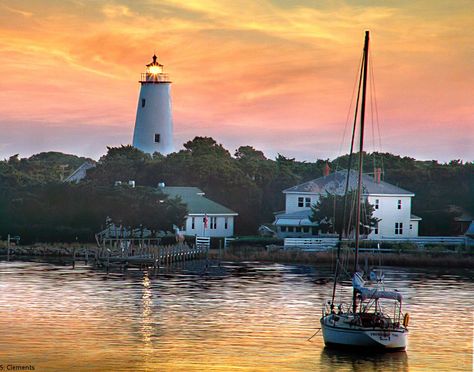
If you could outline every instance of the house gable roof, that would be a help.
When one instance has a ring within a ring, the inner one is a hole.
[[[165,186],[167,187],[159,188],[162,192],[172,198],[178,196],[187,204],[188,214],[197,214],[238,215],[237,213],[226,207],[203,196],[205,194],[198,187],[174,187]]]
[[[326,193],[342,195],[344,192],[347,174],[347,170],[342,170],[330,174],[327,176],[321,177],[287,189],[283,190],[283,193],[310,193],[317,194]],[[369,195],[373,194],[378,195],[399,195],[414,196],[414,193],[383,181],[379,183],[376,182],[373,177],[363,174],[362,178],[363,192],[365,195]],[[358,172],[351,169],[349,180],[349,190],[353,190],[357,189]]]
[[[473,220],[465,233],[465,235],[469,237],[474,238],[474,222]]]
[[[96,167],[96,164],[90,161],[87,161],[82,164],[76,169],[67,177],[62,181],[65,182],[73,182],[77,183],[86,177],[87,170],[91,169]]]

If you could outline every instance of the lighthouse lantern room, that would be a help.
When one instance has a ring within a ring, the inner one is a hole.
[[[168,73],[164,73],[163,65],[158,62],[156,55],[153,55],[153,61],[146,65],[146,71],[142,73],[140,81],[141,87],[138,101],[136,119],[133,137],[133,146],[147,153],[152,154],[156,152],[166,155],[174,151],[173,140],[173,129],[171,99],[170,91],[171,85]]]

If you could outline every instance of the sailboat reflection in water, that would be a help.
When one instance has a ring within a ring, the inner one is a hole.
[[[341,261],[341,254],[342,230],[340,234],[332,298],[325,304],[320,322],[325,346],[332,347],[361,348],[366,351],[378,350],[389,351],[405,350],[407,344],[409,315],[402,312],[402,295],[396,291],[386,291],[383,287],[383,278],[372,273],[372,278],[377,280],[375,289],[366,287],[362,274],[358,270],[358,255],[360,238],[362,185],[363,153],[365,106],[367,83],[367,71],[369,52],[369,32],[366,30],[362,64],[360,75],[359,89],[362,98],[360,108],[359,168],[355,218],[355,247],[354,268],[352,276],[352,284],[353,290],[352,301],[347,306],[343,303],[335,305],[335,295],[337,282],[342,268]],[[346,183],[343,214],[343,222],[345,219],[349,180],[351,169],[353,146],[351,147]],[[355,133],[358,111],[356,107],[356,117],[354,121],[353,133]],[[388,304],[392,307],[390,311],[385,311]]]

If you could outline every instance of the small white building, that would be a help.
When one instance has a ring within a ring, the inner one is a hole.
[[[205,197],[203,192],[199,188],[193,187],[173,187],[165,186],[161,185],[158,189],[171,198],[179,196],[187,206],[188,214],[186,217],[185,225],[179,229],[186,235],[217,237],[230,237],[234,235],[234,218],[239,214],[226,207]]]
[[[85,178],[88,170],[96,167],[95,163],[91,161],[85,161],[81,166],[76,169],[67,177],[62,182],[78,183]]]
[[[362,178],[363,190],[363,198],[368,199],[368,202],[374,206],[373,216],[380,220],[377,225],[367,238],[370,239],[401,238],[418,237],[418,225],[421,218],[411,214],[411,201],[415,194],[399,187],[380,180],[380,172],[375,172],[374,177],[364,174]],[[284,212],[276,213],[274,223],[279,237],[307,237],[319,235],[318,224],[309,220],[312,214],[311,206],[318,202],[320,195],[333,194],[343,195],[346,181],[347,170],[341,170],[284,190],[286,203]],[[349,189],[354,191],[357,187],[358,172],[351,170],[349,180]]]

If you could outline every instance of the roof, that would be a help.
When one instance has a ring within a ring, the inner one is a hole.
[[[474,238],[474,221],[472,221],[470,225],[465,234],[466,236]]]
[[[277,219],[283,218],[296,219],[300,219],[309,218],[312,214],[312,210],[310,209],[305,209],[303,210],[287,213],[282,212],[275,215],[276,220]]]
[[[96,164],[90,161],[86,161],[73,172],[66,178],[65,178],[63,182],[73,182],[77,183],[86,177],[87,170],[96,167]]]
[[[303,210],[289,213],[284,213],[276,214],[275,217],[274,225],[279,225],[300,226],[317,226],[318,224],[311,221],[309,217],[313,214],[311,209],[307,209]]]
[[[422,220],[422,218],[413,214],[410,215],[410,220]]]
[[[341,170],[319,178],[294,186],[282,191],[285,193],[312,193],[316,194],[327,193],[343,195],[346,182],[347,170]],[[383,181],[379,183],[376,182],[373,177],[363,173],[362,179],[363,189],[363,193],[366,195],[376,194],[374,195],[399,195],[414,196],[414,193]],[[358,172],[354,170],[351,170],[349,180],[349,190],[353,190],[357,189],[358,177]]]
[[[474,219],[471,215],[467,213],[463,213],[463,214],[459,216],[454,218],[455,221],[460,222],[470,222],[474,220]]]
[[[206,214],[229,215],[238,215],[237,213],[226,207],[205,197],[203,191],[196,187],[171,187],[167,186],[158,189],[170,197],[174,197],[178,196],[187,204],[188,214]]]

